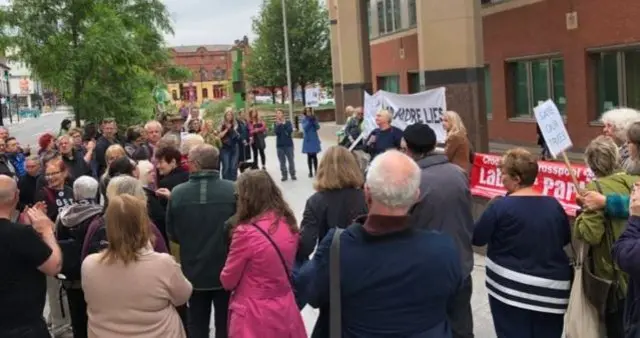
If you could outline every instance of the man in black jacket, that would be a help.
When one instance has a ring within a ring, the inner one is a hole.
[[[117,138],[117,127],[115,119],[106,119],[102,121],[101,128],[101,134],[96,141],[95,152],[95,158],[97,163],[98,169],[98,177],[101,177],[105,171],[107,167],[105,155],[106,151],[108,147],[114,144],[120,143]]]
[[[207,144],[194,147],[189,154],[189,165],[191,174],[188,182],[179,185],[171,191],[167,212],[167,232],[170,240],[179,244],[183,272],[193,286],[193,293],[189,301],[189,336],[195,338],[209,338],[211,305],[213,301],[216,337],[227,337],[227,320],[229,293],[223,289],[219,277],[226,260],[229,235],[224,223],[236,213],[235,187],[233,182],[220,179],[218,149]]]

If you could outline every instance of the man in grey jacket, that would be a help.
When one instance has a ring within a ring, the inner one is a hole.
[[[472,201],[467,174],[459,167],[449,162],[445,154],[434,153],[437,141],[435,133],[427,124],[413,124],[404,129],[402,145],[403,150],[416,161],[421,170],[420,199],[411,212],[412,224],[416,224],[422,229],[440,231],[449,235],[453,238],[460,252],[463,282],[458,293],[449,306],[448,314],[454,338],[467,338],[474,337],[471,305],[472,283],[471,273],[474,261],[471,241],[473,230]]]

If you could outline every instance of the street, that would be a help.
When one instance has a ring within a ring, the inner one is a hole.
[[[282,190],[285,198],[299,218],[297,222],[300,222],[307,198],[313,194],[312,181],[307,175],[306,157],[300,152],[302,139],[294,139],[296,148],[295,158],[298,180],[294,181],[280,182],[278,164],[275,149],[275,140],[272,136],[267,141],[267,170],[275,178]],[[476,265],[472,273],[473,283],[472,309],[474,314],[475,336],[481,338],[491,338],[495,336],[484,283],[485,272],[484,267],[484,256],[475,255]],[[33,151],[37,151],[37,136],[46,131],[57,132],[61,121],[69,115],[62,113],[53,113],[8,127],[12,136],[16,137],[22,145],[31,144]],[[317,311],[307,306],[302,312],[303,317],[308,333],[311,333],[317,317]],[[335,133],[327,132],[331,127],[329,123],[322,134],[323,142],[323,149],[335,143]],[[212,329],[211,337],[215,337]],[[213,324],[213,314],[210,322]],[[49,309],[45,309],[46,314]]]

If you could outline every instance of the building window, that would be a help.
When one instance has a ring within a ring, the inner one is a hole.
[[[372,35],[372,26],[371,22],[372,22],[371,4],[370,0],[365,0],[365,4],[367,11],[368,33],[369,31],[369,33],[370,38]]]
[[[399,79],[399,75],[394,75],[392,76],[387,76],[377,77],[377,87],[379,90],[383,90],[389,92],[396,93],[400,93]]]
[[[409,20],[409,27],[413,27],[417,26],[417,13],[416,0],[409,0],[408,4]]]
[[[224,86],[222,85],[214,85],[213,88],[213,98],[216,99],[222,99],[224,96]]]
[[[491,118],[492,116],[492,84],[491,79],[490,66],[486,65],[483,70],[484,74],[483,81],[484,79],[485,95],[485,106],[487,117]]]
[[[562,115],[565,115],[566,101],[564,86],[564,67],[563,60],[558,58],[546,59],[512,62],[511,61],[508,65],[511,76],[511,84],[513,87],[513,116],[518,117],[529,117],[533,116],[533,108],[550,98],[555,102]]]
[[[613,108],[622,106],[640,109],[640,49],[631,49],[629,50],[597,53],[590,55],[594,65],[597,103],[597,113],[599,117],[604,112]]]
[[[202,97],[203,99],[207,99],[208,97],[208,89],[206,88],[202,88]]]
[[[401,13],[400,0],[378,0],[377,4],[378,16],[378,30],[380,35],[393,32],[401,28]]]
[[[179,100],[178,99],[177,91],[176,90],[172,90],[172,99],[175,101]]]
[[[408,90],[409,94],[417,93],[420,92],[420,77],[419,73],[411,72],[409,73],[408,74]]]

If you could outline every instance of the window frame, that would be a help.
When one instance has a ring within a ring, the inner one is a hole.
[[[378,28],[378,36],[382,36],[395,33],[402,30],[402,0],[377,0],[376,5]]]
[[[415,0],[408,0],[407,7],[408,5],[408,27],[411,28],[417,27],[417,1]]]
[[[533,108],[537,106],[537,102],[533,102],[534,98],[533,77],[532,64],[535,62],[546,61],[548,64],[546,75],[548,96],[555,102],[557,101],[554,83],[553,61],[563,61],[563,81],[566,85],[564,58],[560,55],[555,55],[550,55],[518,59],[511,59],[505,60],[510,74],[513,74],[513,68],[519,63],[524,63],[526,71],[526,84],[527,90],[528,112],[527,114],[521,114],[517,112],[515,98],[515,86],[516,86],[512,77],[509,84],[512,91],[511,97],[512,101],[510,105],[510,119],[527,119],[534,118]],[[566,102],[565,105],[565,112],[561,111],[561,115],[566,119]],[[566,95],[566,89],[565,92],[565,100],[567,100]]]
[[[605,48],[587,49],[587,56],[591,64],[591,70],[593,78],[593,85],[591,89],[595,94],[595,110],[594,114],[595,118],[594,122],[599,122],[602,115],[604,114],[605,110],[600,111],[598,93],[598,85],[597,62],[602,60],[602,55],[608,53],[614,53],[616,60],[616,68],[618,99],[618,107],[627,107],[629,104],[627,83],[626,60],[626,53],[632,51],[640,51],[640,44],[633,44],[631,45],[614,46]],[[632,108],[639,109],[640,107],[630,107]],[[594,58],[599,55],[599,59]]]

